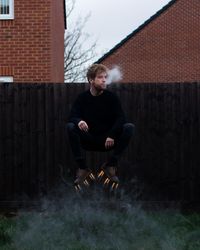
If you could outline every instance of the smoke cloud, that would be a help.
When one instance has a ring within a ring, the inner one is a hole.
[[[112,83],[120,81],[122,78],[122,72],[120,70],[119,66],[115,66],[110,70],[108,71],[108,75],[106,83],[108,85]]]

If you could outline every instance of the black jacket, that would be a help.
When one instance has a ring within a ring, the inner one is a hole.
[[[106,135],[109,137],[114,138],[116,133],[120,131],[122,127],[125,122],[125,116],[123,111],[118,97],[113,93],[105,89],[102,94],[98,96],[93,96],[90,92],[90,90],[87,90],[79,95],[72,107],[69,118],[69,122],[73,122],[77,125],[83,119],[88,125],[90,133],[96,135]]]

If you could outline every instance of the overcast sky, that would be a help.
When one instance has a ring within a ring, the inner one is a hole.
[[[75,8],[67,22],[68,30],[79,16],[84,17],[90,13],[90,17],[84,29],[91,37],[91,40],[97,40],[97,51],[98,55],[96,59],[100,58],[100,57],[111,49],[123,39],[137,28],[169,2],[171,0],[76,0]]]

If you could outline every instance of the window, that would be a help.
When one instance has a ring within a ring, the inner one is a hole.
[[[6,77],[0,76],[0,83],[5,82],[13,82],[13,77],[9,76],[4,76]]]
[[[14,19],[14,0],[0,0],[0,19]]]

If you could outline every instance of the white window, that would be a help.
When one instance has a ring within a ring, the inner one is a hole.
[[[9,76],[5,76],[4,78],[4,76],[0,76],[0,83],[3,82],[13,82],[13,77]]]
[[[14,19],[14,0],[0,0],[0,19]]]

